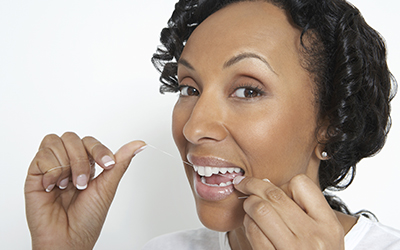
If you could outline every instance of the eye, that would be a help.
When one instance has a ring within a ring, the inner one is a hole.
[[[253,98],[261,96],[264,94],[264,91],[263,91],[257,87],[243,86],[244,87],[237,88],[233,94],[234,97],[243,98]]]
[[[180,95],[181,96],[197,96],[199,95],[199,91],[195,88],[190,86],[181,86],[179,87]]]

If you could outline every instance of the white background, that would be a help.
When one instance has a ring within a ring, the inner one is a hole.
[[[66,131],[74,131],[81,136],[93,135],[115,151],[123,144],[132,140],[140,139],[178,156],[170,133],[171,111],[176,98],[175,94],[162,96],[158,92],[158,74],[149,61],[158,44],[159,33],[166,23],[173,9],[175,0],[129,1],[60,0],[56,1],[0,0],[0,7],[0,152],[1,156],[0,207],[0,248],[5,249],[30,249],[30,235],[25,221],[23,187],[27,169],[42,138],[49,133],[61,134]],[[180,162],[149,147],[134,159],[120,186],[95,249],[139,249],[146,241],[159,234],[201,226],[196,215],[192,197]],[[393,126],[384,150],[374,158],[361,161],[359,165],[357,178],[350,188],[340,194],[354,212],[364,208],[373,211],[384,224],[400,228],[400,221],[398,197],[398,179],[400,175],[397,138],[400,138],[400,103],[398,98],[393,101]],[[392,72],[400,78],[400,41],[397,16],[400,5],[399,1],[383,0],[353,0],[354,4],[362,11],[369,24],[381,32],[388,42],[389,62]]]

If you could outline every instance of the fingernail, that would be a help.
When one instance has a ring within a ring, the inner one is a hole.
[[[108,168],[116,164],[115,163],[115,162],[110,156],[106,155],[103,157],[101,158],[103,159],[101,159],[106,169],[107,168]]]
[[[135,151],[134,154],[135,155],[141,152],[145,149],[146,149],[147,145],[145,145]]]
[[[246,177],[243,176],[236,176],[233,180],[233,184],[237,185],[238,184]]]
[[[76,188],[80,190],[83,190],[87,188],[87,178],[85,174],[81,174],[83,175],[79,175],[77,178],[76,184]]]
[[[268,179],[267,178],[263,179],[263,181],[271,183],[272,182]]]
[[[55,184],[52,184],[48,186],[45,191],[49,193],[50,192],[52,191],[55,186]]]
[[[59,188],[63,190],[64,189],[66,189],[69,183],[69,179],[68,177],[60,181],[59,186]]]

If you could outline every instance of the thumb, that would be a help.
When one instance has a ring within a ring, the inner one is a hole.
[[[130,163],[132,158],[137,154],[146,148],[146,143],[142,141],[133,141],[128,143],[123,146],[115,153],[116,163],[116,164],[120,164],[124,166],[126,170]]]
[[[142,141],[133,141],[126,144],[119,149],[115,154],[115,165],[112,169],[103,171],[103,173],[107,179],[107,182],[110,182],[116,185],[115,188],[126,171],[133,157],[140,152],[146,148],[146,143]]]

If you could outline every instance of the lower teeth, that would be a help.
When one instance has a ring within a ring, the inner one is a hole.
[[[233,184],[231,183],[233,182],[229,181],[225,183],[220,183],[219,185],[217,184],[210,184],[206,183],[206,181],[205,177],[201,177],[201,182],[206,185],[208,186],[217,187],[223,187],[228,186]]]

